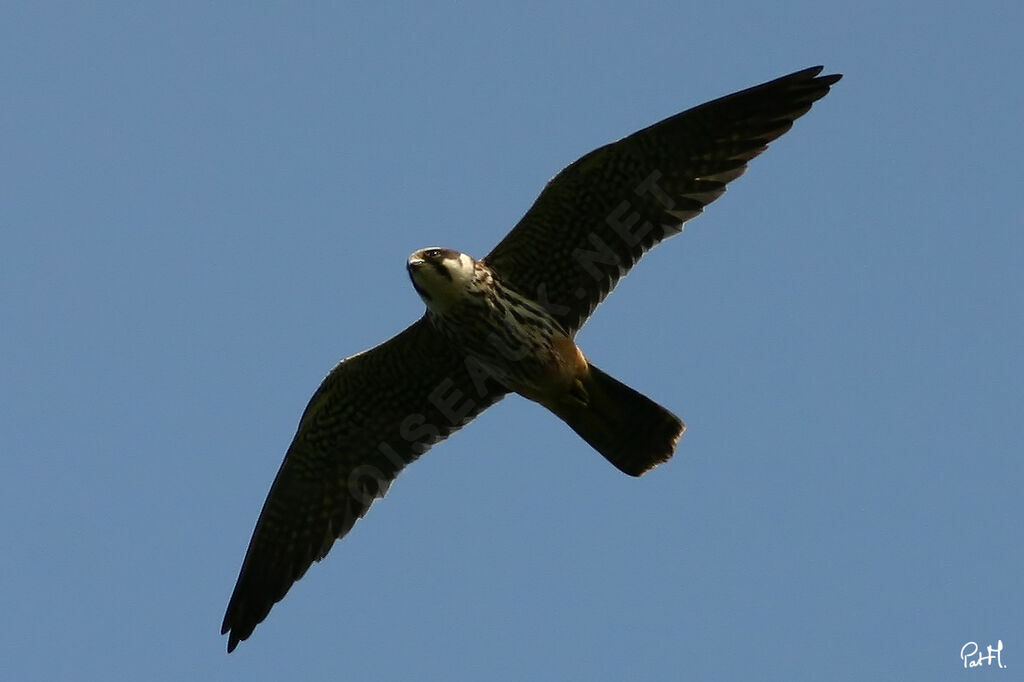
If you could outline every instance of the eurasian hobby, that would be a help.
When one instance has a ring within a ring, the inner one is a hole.
[[[245,639],[312,564],[326,556],[335,541],[345,535],[406,465],[511,391],[547,407],[622,472],[636,477],[671,457],[686,426],[674,414],[593,366],[573,340],[594,309],[647,250],[678,232],[745,171],[747,163],[792,126],[841,76],[819,75],[823,67],[814,67],[738,92],[678,114],[589,153],[559,172],[509,234],[483,259],[439,247],[417,250],[406,262],[413,286],[427,306],[423,317],[386,342],[342,361],[329,373],[311,399],[262,509],[223,622],[229,652]]]

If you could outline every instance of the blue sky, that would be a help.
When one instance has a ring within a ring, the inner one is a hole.
[[[0,659],[10,680],[352,679],[735,679],[936,680],[1009,675],[1024,664],[1021,424],[1024,420],[1024,217],[1020,166],[1024,11],[1018,3],[664,3],[467,6],[457,4],[258,3],[213,7],[206,3],[7,4],[0,15],[0,457]],[[307,399],[336,360],[380,342],[422,314],[403,262],[415,248],[439,243],[481,256],[516,222],[551,175],[595,147],[702,101],[820,62],[846,78],[682,234],[649,254],[598,311],[577,340],[595,363],[678,413],[690,426],[673,461],[637,481],[621,475],[542,407],[509,398],[407,469],[363,522],[299,583],[231,657],[218,628],[257,514]],[[963,671],[959,653],[965,642],[1003,643],[1005,671]]]

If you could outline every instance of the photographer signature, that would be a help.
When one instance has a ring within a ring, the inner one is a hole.
[[[963,662],[964,668],[973,668],[985,665],[991,666],[994,662],[1000,668],[1005,668],[1001,660],[1001,653],[1003,649],[1003,644],[1000,638],[994,648],[991,644],[987,646],[987,654],[982,653],[977,643],[973,641],[969,641],[961,647],[960,657]]]

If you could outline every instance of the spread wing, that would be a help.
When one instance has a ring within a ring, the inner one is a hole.
[[[655,244],[681,231],[683,223],[724,193],[727,184],[745,172],[747,162],[765,150],[768,143],[788,131],[794,120],[806,113],[814,102],[827,94],[840,75],[819,76],[821,66],[810,68],[704,104],[671,117],[585,155],[552,178],[521,222],[483,259],[505,284],[541,303],[573,333],[578,330],[619,279]]]
[[[385,343],[341,362],[329,374],[309,402],[281,467],[273,483],[255,529],[223,621],[222,634],[229,633],[228,652],[246,638],[312,563],[325,557],[336,539],[342,538],[365,513],[375,498],[382,496],[399,471],[435,443],[448,436],[504,395],[505,390],[495,386],[482,369],[455,353],[424,317]]]

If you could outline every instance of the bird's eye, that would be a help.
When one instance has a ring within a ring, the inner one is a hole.
[[[442,253],[441,249],[435,248],[427,250],[424,254],[426,258],[431,260],[436,259],[441,257]]]

